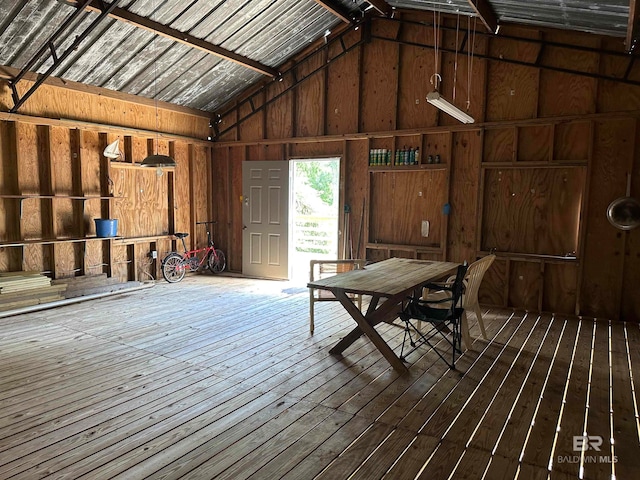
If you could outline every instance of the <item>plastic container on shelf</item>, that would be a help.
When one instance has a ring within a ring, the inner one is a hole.
[[[94,219],[96,227],[96,236],[102,238],[113,237],[117,236],[117,231],[118,219]]]

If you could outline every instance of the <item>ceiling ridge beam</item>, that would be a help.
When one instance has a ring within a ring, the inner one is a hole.
[[[467,0],[469,5],[475,12],[489,31],[494,34],[498,32],[498,19],[496,14],[492,6],[488,0]]]
[[[258,72],[264,75],[274,77],[278,76],[278,71],[257,61],[236,53],[192,35],[178,30],[136,14],[125,9],[116,7],[109,14],[110,17],[129,24],[133,26],[156,34],[174,41],[233,62]],[[87,10],[101,12],[101,4],[100,0],[93,0],[90,5],[86,7]]]

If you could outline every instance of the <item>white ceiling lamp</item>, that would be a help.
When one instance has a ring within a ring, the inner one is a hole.
[[[440,21],[440,14],[436,20],[436,13],[434,10],[434,66],[437,72],[431,77],[430,82],[433,86],[434,90],[428,93],[426,97],[427,102],[464,124],[474,123],[474,118],[445,99],[440,93],[438,88],[441,81],[441,75],[437,73],[438,63],[438,29]],[[456,51],[455,70],[453,90],[455,100],[457,69],[457,34],[456,37]],[[467,109],[470,104],[469,98],[467,101]],[[469,71],[472,67],[468,63]],[[467,91],[469,95],[470,84]]]
[[[466,124],[473,123],[475,119],[449,102],[436,90],[428,93],[426,98],[427,102],[433,105],[459,121]]]

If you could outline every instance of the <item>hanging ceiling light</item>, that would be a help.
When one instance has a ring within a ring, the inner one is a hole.
[[[474,123],[474,119],[469,115],[444,99],[437,90],[428,93],[426,98],[427,102],[435,106],[439,109],[443,111],[456,119],[461,122],[466,124],[470,123]]]
[[[156,119],[156,132],[155,153],[146,157],[140,164],[141,167],[151,167],[159,169],[165,167],[176,167],[176,162],[172,157],[165,155],[158,154],[159,133],[158,122],[158,111],[157,88],[156,84],[157,78],[157,64],[155,42],[156,31],[154,31],[153,45],[154,67],[154,80],[153,84],[154,88],[155,113]],[[158,174],[161,174],[160,169]],[[154,10],[155,12],[155,5]]]

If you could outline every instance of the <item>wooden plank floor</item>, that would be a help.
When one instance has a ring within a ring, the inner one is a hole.
[[[354,324],[337,302],[316,304],[316,334],[308,334],[308,291],[288,283],[202,275],[189,277],[179,284],[160,283],[151,289],[0,320],[0,478],[121,479],[391,479],[640,479],[640,334],[639,325],[505,310],[488,310],[484,318],[490,341],[479,339],[458,359],[456,371],[450,371],[431,349],[422,349],[410,355],[409,375],[399,376],[364,337],[337,358],[327,352]],[[403,331],[387,324],[379,329],[392,348],[400,350]],[[574,450],[575,437],[584,433],[590,437]],[[472,336],[480,336],[471,314]]]

